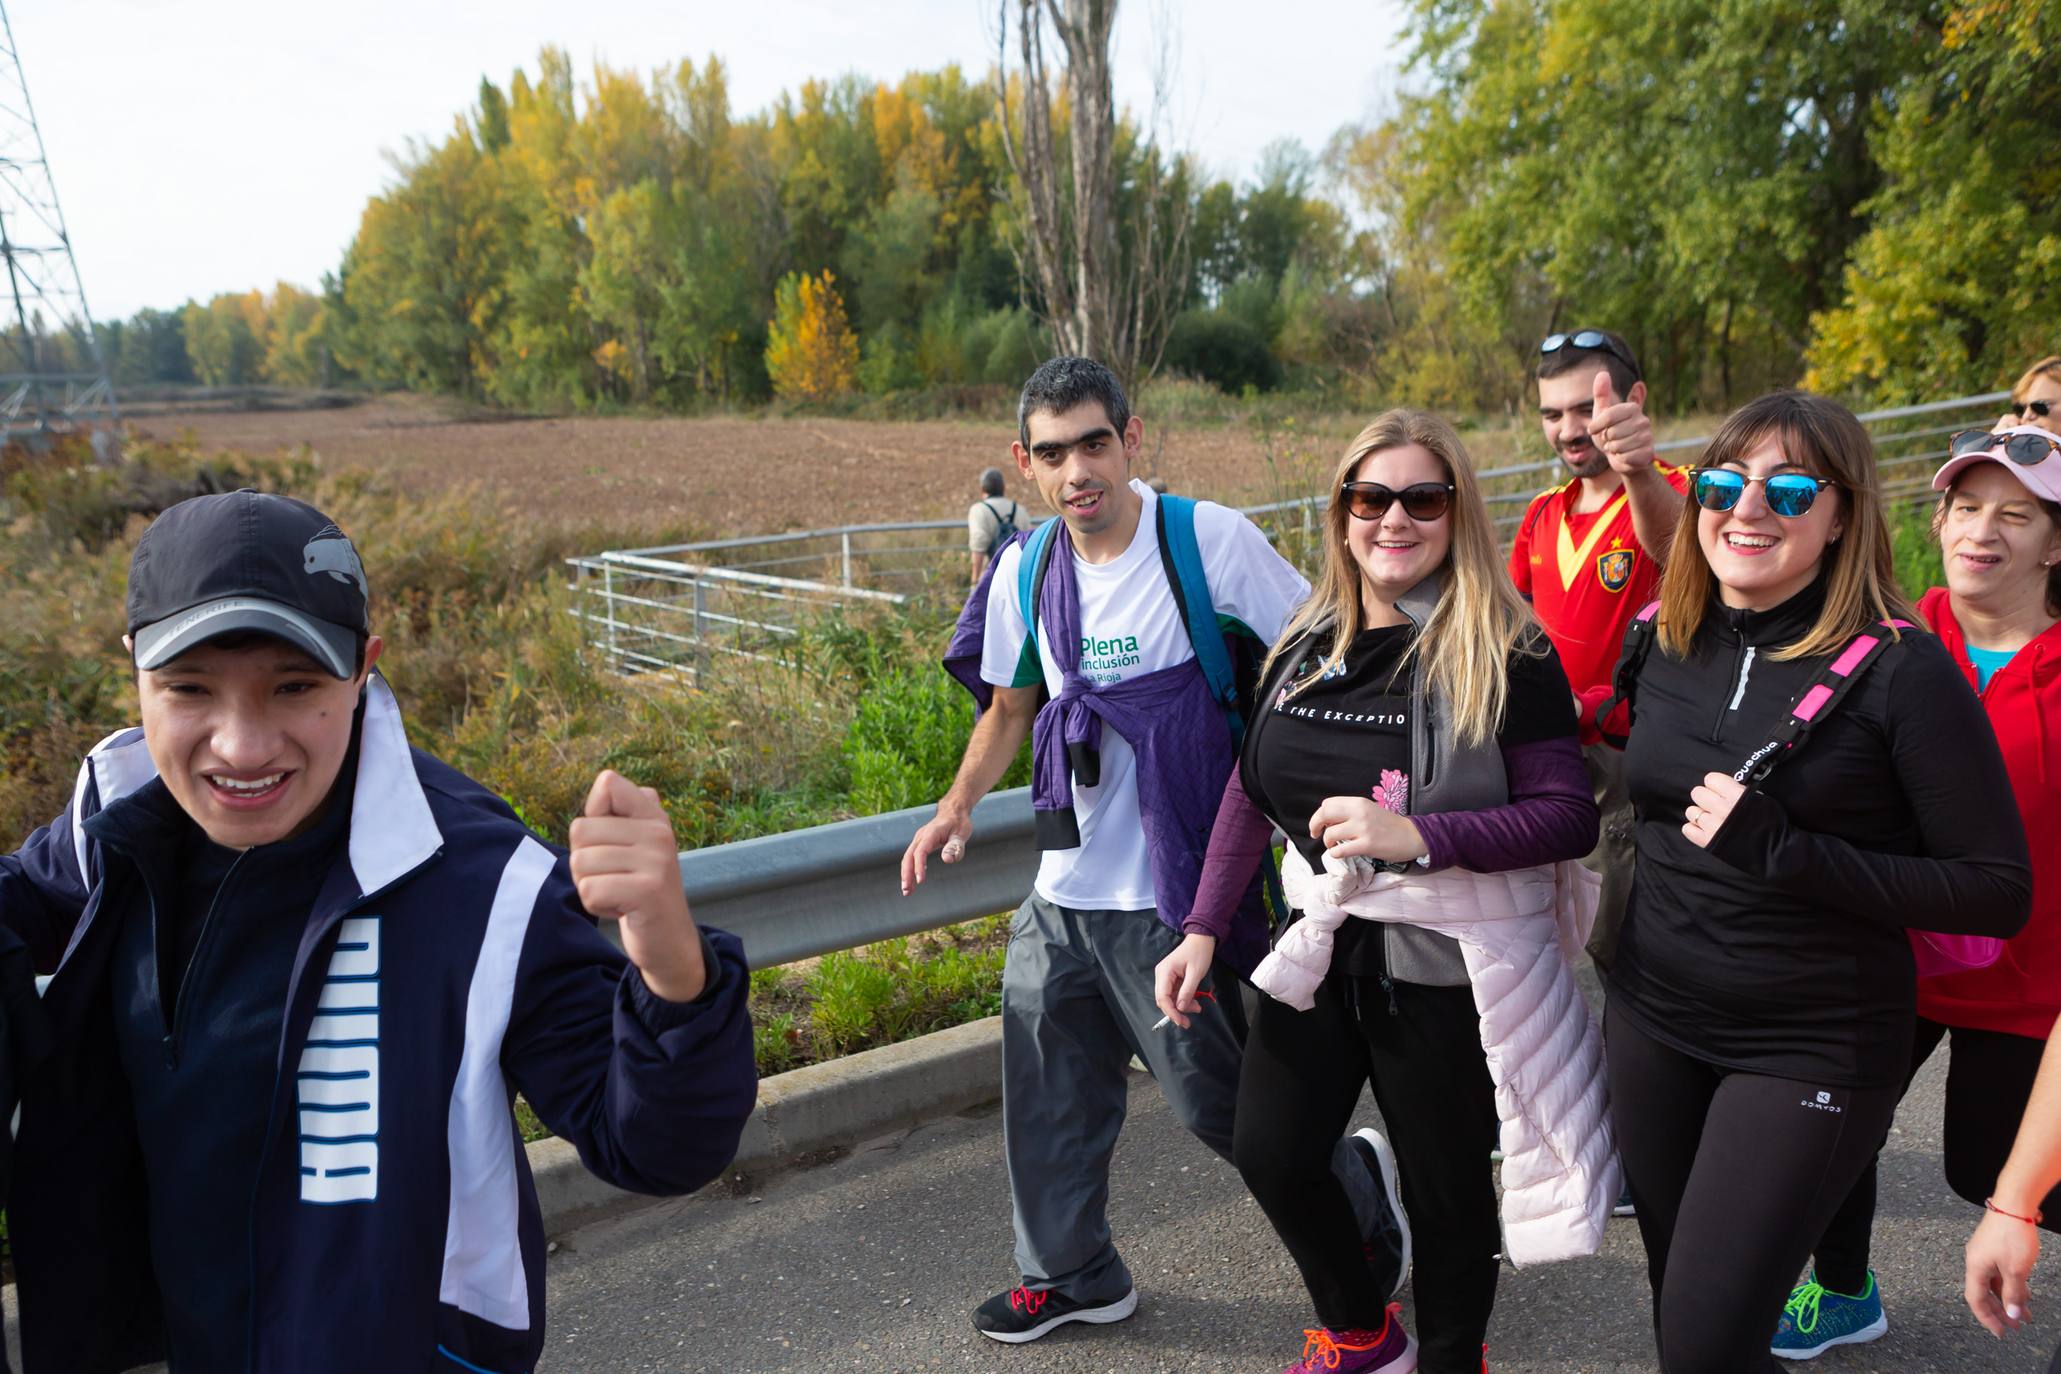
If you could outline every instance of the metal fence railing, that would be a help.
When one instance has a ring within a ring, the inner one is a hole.
[[[575,571],[573,613],[583,621],[587,645],[620,673],[669,672],[700,678],[719,657],[761,657],[768,645],[797,634],[809,618],[829,609],[903,604],[920,595],[962,592],[967,567],[963,520],[934,520],[847,526],[608,552],[566,560]],[[1859,417],[1872,433],[1887,494],[1894,500],[1921,499],[1929,492],[1930,466],[1941,460],[1948,433],[1993,420],[2009,393],[1993,392],[1864,413]],[[1561,480],[1566,469],[1556,457],[1484,469],[1477,475],[1500,529],[1512,531],[1539,487]],[[1325,495],[1308,496],[1239,508],[1276,537],[1291,529],[1312,530]],[[1655,449],[1680,461],[1692,461],[1709,435],[1662,440]]]
[[[1029,892],[1039,864],[1028,787],[990,794],[973,808],[973,838],[961,860],[951,865],[930,859],[925,882],[906,898],[899,891],[899,860],[915,830],[935,814],[926,806],[685,852],[679,857],[683,883],[696,919],[739,935],[751,968],[763,968],[1014,909]]]

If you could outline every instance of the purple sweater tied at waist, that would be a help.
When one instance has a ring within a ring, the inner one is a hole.
[[[1033,723],[1033,802],[1036,838],[1041,849],[1078,848],[1080,836],[1073,804],[1073,785],[1097,786],[1103,729],[1113,728],[1132,748],[1143,835],[1153,875],[1157,915],[1176,932],[1193,903],[1224,778],[1235,776],[1235,759],[1227,725],[1196,659],[1112,684],[1094,682],[1080,674],[1080,604],[1069,531],[1055,529],[1050,564],[1038,593],[1037,627],[1061,672],[1061,691],[1043,704]],[[1256,857],[1239,892],[1226,899],[1218,955],[1245,976],[1266,952],[1269,937]],[[995,559],[959,617],[944,667],[986,707],[993,691],[977,672],[988,595],[1016,595],[1015,587],[991,587]]]
[[[1410,816],[1427,846],[1430,868],[1460,867],[1477,872],[1498,872],[1582,857],[1595,845],[1597,816],[1577,740],[1570,736],[1502,748],[1511,801],[1501,806]],[[1238,901],[1269,847],[1277,821],[1249,797],[1235,768],[1224,787],[1192,909],[1182,924],[1183,931],[1222,936],[1232,925]],[[1292,836],[1307,834],[1307,816],[1277,818],[1281,829]]]

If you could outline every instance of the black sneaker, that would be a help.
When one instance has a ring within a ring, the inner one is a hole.
[[[1371,1127],[1341,1139],[1333,1150],[1333,1170],[1345,1188],[1360,1226],[1365,1254],[1381,1289],[1390,1300],[1398,1293],[1409,1275],[1412,1256],[1412,1243],[1408,1220],[1400,1204],[1395,1157],[1387,1141]]]
[[[1024,1343],[1038,1339],[1060,1325],[1070,1322],[1105,1324],[1122,1321],[1136,1312],[1137,1295],[1134,1287],[1118,1299],[1097,1303],[1081,1303],[1053,1290],[1029,1290],[1021,1285],[984,1301],[973,1313],[973,1324],[981,1334],[1005,1343]]]

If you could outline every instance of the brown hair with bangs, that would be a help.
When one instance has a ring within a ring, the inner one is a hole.
[[[1802,638],[1771,655],[1781,660],[1832,654],[1872,624],[1893,618],[1916,621],[1896,585],[1890,541],[1870,435],[1849,409],[1808,391],[1775,392],[1746,404],[1726,418],[1702,454],[1698,469],[1740,463],[1767,438],[1776,439],[1787,462],[1835,484],[1825,494],[1843,502],[1844,532],[1823,556],[1830,569],[1827,596],[1816,623]],[[1660,646],[1677,658],[1688,655],[1718,584],[1697,537],[1699,513],[1692,488],[1684,500],[1661,583],[1657,628]]]
[[[1462,741],[1473,744],[1489,739],[1502,724],[1507,704],[1508,662],[1513,652],[1544,653],[1531,611],[1511,583],[1471,460],[1457,432],[1443,418],[1421,411],[1398,408],[1379,415],[1349,444],[1333,474],[1325,516],[1323,564],[1309,597],[1298,608],[1261,669],[1264,682],[1284,648],[1309,632],[1332,630],[1325,660],[1286,690],[1295,695],[1343,662],[1347,647],[1364,620],[1362,573],[1348,546],[1349,516],[1342,489],[1370,454],[1415,444],[1431,452],[1455,487],[1448,513],[1452,534],[1438,604],[1398,666],[1399,674],[1419,654],[1430,688]]]

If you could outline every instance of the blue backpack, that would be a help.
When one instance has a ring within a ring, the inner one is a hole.
[[[1217,619],[1202,563],[1194,527],[1195,500],[1165,494],[1157,499],[1155,522],[1160,557],[1169,586],[1209,690],[1223,712],[1235,752],[1242,747],[1245,729],[1239,674]],[[1055,519],[1039,524],[1026,542],[1018,569],[1018,602],[1034,653],[1037,642],[1036,606],[1049,567],[1055,532],[1060,522]]]

